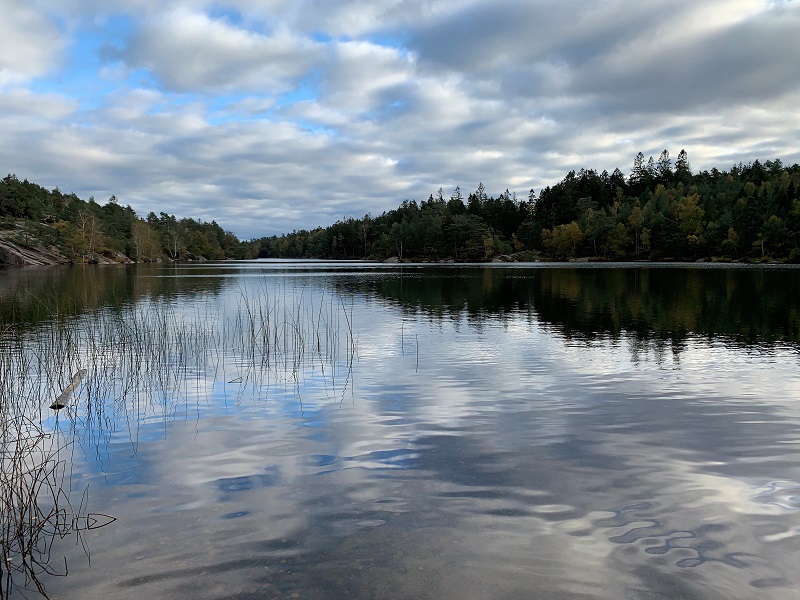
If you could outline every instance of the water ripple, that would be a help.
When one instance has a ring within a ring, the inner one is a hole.
[[[753,496],[753,500],[758,503],[771,505],[790,510],[800,510],[800,483],[792,481],[772,481],[756,488]]]

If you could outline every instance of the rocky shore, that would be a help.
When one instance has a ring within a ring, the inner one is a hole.
[[[70,264],[74,262],[62,249],[52,245],[47,245],[29,235],[20,228],[6,230],[0,230],[0,266],[22,267],[27,266],[60,265]],[[105,255],[95,255],[89,262],[100,264],[132,263],[131,259],[120,253],[110,253]]]

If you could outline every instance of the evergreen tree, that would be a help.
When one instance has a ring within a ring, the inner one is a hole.
[[[692,174],[687,152],[682,148],[675,163],[675,175],[678,180],[685,183],[688,182]]]
[[[658,183],[667,184],[671,183],[673,177],[672,164],[668,150],[664,149],[660,155],[656,167],[656,179]]]

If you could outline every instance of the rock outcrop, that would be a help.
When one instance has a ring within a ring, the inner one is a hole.
[[[6,231],[0,231],[0,265],[17,266],[69,264],[70,260],[55,247],[48,248],[41,244],[30,244],[22,245],[16,242],[13,236]]]
[[[72,260],[65,252],[55,246],[48,246],[18,228],[7,230],[0,230],[0,266],[13,266],[17,267],[28,266],[59,265],[72,264]],[[101,264],[133,263],[125,254],[117,252],[109,252],[105,255],[95,255],[90,262]]]

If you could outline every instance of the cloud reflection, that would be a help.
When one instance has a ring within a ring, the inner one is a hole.
[[[580,336],[552,316],[576,314],[553,306],[567,298],[598,297],[588,290],[577,296],[566,293],[592,281],[568,274],[562,283],[537,271],[533,277],[555,293],[542,297],[540,287],[529,288],[532,306],[488,293],[474,311],[471,296],[440,318],[424,296],[398,296],[379,273],[354,284],[351,275],[320,277],[280,273],[281,288],[319,299],[333,287],[343,296],[359,340],[345,397],[332,393],[330,363],[301,362],[266,383],[255,369],[247,385],[227,383],[243,372],[246,356],[231,353],[219,370],[205,374],[189,404],[203,409],[174,414],[169,423],[144,422],[141,428],[161,435],[145,436],[133,458],[126,440],[111,439],[104,474],[83,466],[81,474],[94,483],[93,500],[115,506],[120,525],[113,536],[95,536],[93,570],[77,572],[57,585],[61,594],[80,589],[114,598],[136,591],[160,596],[217,598],[299,593],[313,597],[458,598],[528,597],[533,589],[543,597],[647,598],[661,596],[792,599],[797,584],[792,551],[800,525],[800,512],[792,509],[799,473],[796,352],[775,344],[764,356],[726,335],[684,336],[678,358],[661,361],[631,353],[626,340],[642,335],[639,330]],[[236,307],[240,288],[233,284],[222,304]],[[551,311],[536,310],[548,298]],[[440,286],[432,274],[425,284]],[[98,584],[96,568],[107,576]]]

